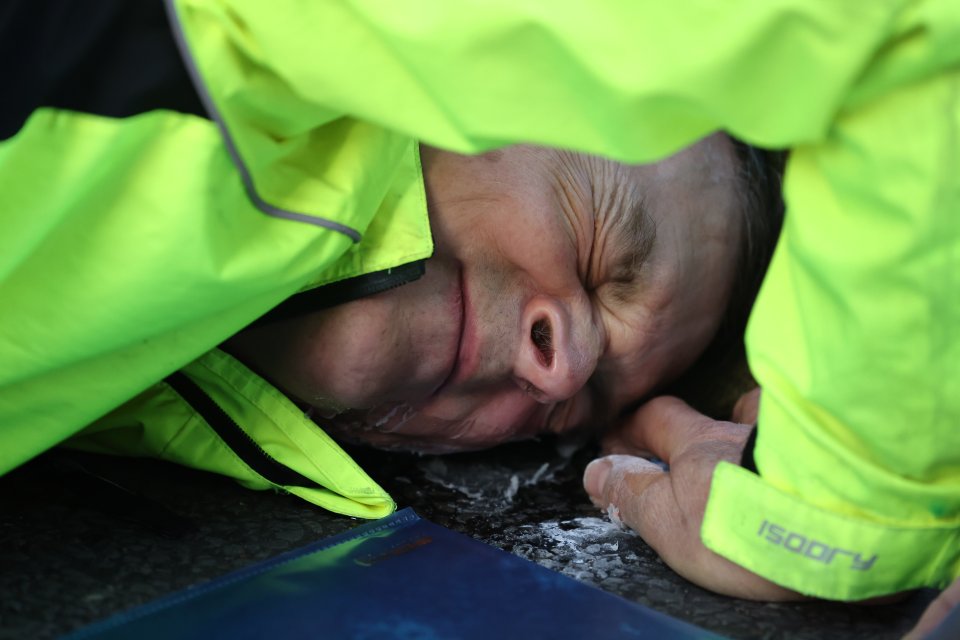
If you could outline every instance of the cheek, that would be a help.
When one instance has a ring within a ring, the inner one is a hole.
[[[692,343],[701,343],[703,347],[712,339],[723,318],[729,302],[734,278],[734,260],[727,250],[715,248],[713,251],[707,252],[702,257],[705,263],[698,272],[692,273],[682,289],[683,297],[678,301],[677,316],[684,325]]]

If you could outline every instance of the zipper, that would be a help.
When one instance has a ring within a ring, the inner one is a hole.
[[[277,461],[268,454],[198,385],[182,372],[177,371],[163,380],[188,403],[207,423],[228,447],[245,463],[254,471],[268,481],[279,486],[292,486],[317,487],[317,483]]]
[[[298,293],[288,298],[246,327],[250,328],[303,316],[316,311],[329,308],[399,287],[422,277],[425,272],[425,260],[419,260],[395,267],[350,278]]]

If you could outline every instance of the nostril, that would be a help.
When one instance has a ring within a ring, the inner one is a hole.
[[[542,365],[548,367],[552,365],[554,357],[553,336],[552,328],[548,319],[539,319],[532,324],[530,337],[536,348],[539,360]]]

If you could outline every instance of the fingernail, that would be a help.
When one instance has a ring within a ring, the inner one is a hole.
[[[595,500],[601,498],[608,477],[612,466],[611,461],[607,458],[601,458],[591,462],[586,468],[584,472],[583,481],[584,487],[590,497]]]

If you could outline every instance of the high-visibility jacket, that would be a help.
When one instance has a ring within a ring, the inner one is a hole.
[[[416,277],[433,251],[417,144],[413,138],[327,110],[305,109],[293,99],[250,82],[251,94],[276,103],[259,124],[231,115],[231,102],[255,103],[222,85],[239,81],[227,71],[210,71],[225,118],[200,78],[195,89],[210,109],[202,116],[183,108],[150,108],[149,98],[125,96],[126,86],[109,86],[114,67],[142,47],[147,59],[132,61],[133,85],[166,61],[154,35],[159,28],[189,87],[189,79],[161,3],[111,3],[16,6],[4,43],[26,31],[21,57],[33,43],[46,49],[27,71],[58,86],[21,84],[2,108],[7,135],[0,148],[0,474],[64,440],[92,450],[149,454],[225,473],[254,488],[283,488],[337,512],[377,518],[394,510],[392,499],[286,398],[225,353],[209,350],[291,296],[323,307],[329,282],[368,294]],[[68,32],[85,27],[66,50],[81,59],[56,60],[59,31],[38,39],[22,18],[30,12]],[[120,56],[110,54],[109,47],[128,36],[136,41]],[[235,58],[224,49],[211,56],[210,65]],[[25,104],[24,120],[11,126],[20,100]],[[85,76],[89,54],[101,68]]]
[[[375,204],[394,201],[372,185],[393,169],[417,182],[412,138],[470,153],[519,140],[568,147],[635,162],[656,160],[719,128],[757,145],[792,148],[785,175],[786,223],[747,332],[751,369],[764,388],[754,457],[757,473],[723,463],[715,471],[701,535],[710,549],[784,586],[827,598],[854,599],[926,585],[942,585],[960,573],[960,165],[960,8],[954,0],[768,0],[554,3],[517,0],[352,2],[170,0],[173,23],[208,108],[225,133],[224,146],[210,124],[147,114],[124,134],[94,148],[122,159],[98,166],[94,151],[34,155],[29,136],[52,136],[62,115],[39,111],[17,137],[0,145],[0,176],[18,176],[13,196],[0,192],[0,211],[40,209],[0,254],[3,285],[26,264],[12,321],[3,313],[0,353],[18,358],[4,373],[0,417],[21,451],[43,448],[182,364],[310,280],[317,243],[338,256],[351,245],[342,232],[320,229],[295,232],[262,214],[275,208],[321,218],[332,214],[312,204],[327,196],[346,209],[341,224],[365,229]],[[191,212],[173,233],[178,243],[175,265],[147,241],[127,252],[129,225],[172,203]],[[117,174],[138,184],[142,167],[176,172],[181,181],[154,185],[145,207],[129,187],[112,187],[111,198],[134,198],[124,209],[99,196]],[[80,297],[108,276],[121,281],[108,302]],[[120,273],[100,252],[122,251],[134,269]],[[59,233],[85,240],[44,248],[42,242]],[[199,158],[159,151],[196,144]],[[9,337],[44,320],[27,342]],[[41,297],[38,273],[55,295]],[[304,250],[269,251],[288,241]],[[356,143],[365,153],[339,155]],[[154,291],[158,277],[174,289]]]

